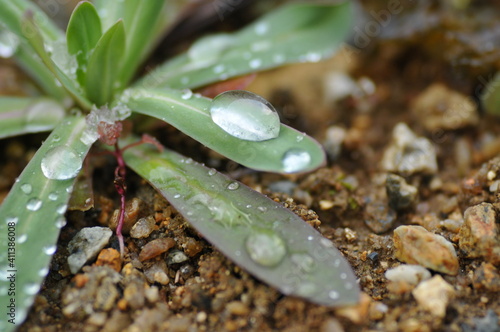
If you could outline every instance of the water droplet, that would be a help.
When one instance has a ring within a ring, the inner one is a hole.
[[[26,207],[27,209],[32,211],[36,211],[40,209],[42,205],[42,201],[40,199],[34,198],[32,198],[27,202]]]
[[[263,266],[272,267],[277,265],[282,261],[286,254],[286,247],[283,239],[271,230],[259,230],[249,235],[246,240],[245,245],[248,253],[253,261]]]
[[[335,300],[339,298],[339,293],[337,291],[333,290],[331,290],[328,294],[328,295],[331,299]]]
[[[283,156],[282,161],[283,168],[286,173],[292,173],[297,172],[303,170],[307,168],[311,160],[310,154],[306,151],[296,148],[292,148],[286,152]]]
[[[56,252],[57,248],[57,246],[55,245],[51,245],[53,246],[48,246],[43,248],[44,253],[47,255],[52,255]]]
[[[261,97],[251,92],[240,90],[232,90],[220,94],[212,100],[210,111],[212,119],[216,124],[229,134],[240,139],[252,141],[261,141],[275,138],[279,135],[280,125],[279,115],[271,104]]]
[[[52,141],[55,143],[59,142],[60,141],[60,137],[59,135],[55,135],[52,137]]]
[[[179,198],[182,196],[180,194],[176,194],[175,193],[174,198]]]
[[[18,237],[17,242],[21,244],[25,242],[26,242],[27,238],[27,234],[22,234],[22,235]]]
[[[215,35],[207,36],[197,40],[189,49],[187,53],[191,61],[205,65],[217,62],[217,61],[225,50],[227,49],[233,44],[234,38],[231,34],[217,34]]]
[[[285,58],[284,55],[280,54],[276,54],[273,56],[273,60],[276,64],[280,64],[285,62]]]
[[[19,44],[19,40],[17,36],[13,33],[3,28],[0,32],[0,57],[7,58],[9,58],[13,56],[16,51]]]
[[[217,172],[216,170],[212,168],[212,170],[211,168],[208,172],[208,175],[211,176],[215,175]]]
[[[9,224],[14,223],[12,224],[17,224],[17,223],[19,219],[18,217],[12,217],[10,216],[6,218],[6,223]]]
[[[58,219],[57,217],[55,224],[58,229],[60,229],[64,227],[67,223],[66,219],[63,217],[59,217]]]
[[[44,277],[48,274],[49,270],[49,269],[45,267],[46,268],[41,268],[43,269],[39,270],[38,274],[40,277]]]
[[[29,295],[33,295],[37,294],[40,288],[40,285],[35,283],[29,283],[25,285],[23,290],[24,290],[25,293]]]
[[[193,92],[189,89],[184,89],[182,92],[181,98],[184,100],[188,100],[189,99],[193,96]]]
[[[307,238],[308,241],[312,241],[314,237],[311,235],[310,234]]]
[[[297,295],[302,296],[310,296],[314,294],[317,290],[317,289],[316,285],[310,282],[303,282],[297,286],[297,290],[296,291]]]
[[[320,61],[322,57],[320,53],[315,53],[311,52],[306,55],[306,60],[309,62],[316,62]]]
[[[56,213],[63,214],[66,212],[67,208],[67,204],[61,204],[61,205],[57,207],[56,211],[58,212]]]
[[[44,130],[52,128],[50,125],[47,125],[49,119],[52,121],[59,121],[63,119],[65,115],[65,111],[61,104],[53,100],[44,99],[29,106],[27,110],[26,117],[26,123],[31,124],[29,127],[30,130]]]
[[[221,64],[218,65],[213,68],[213,72],[217,74],[218,74],[222,73],[225,69],[225,66]]]
[[[255,25],[255,33],[258,35],[263,35],[268,31],[269,27],[268,23],[266,22],[259,22],[259,23]]]
[[[305,272],[309,273],[313,270],[315,266],[315,262],[313,258],[309,255],[304,253],[294,253],[296,254],[292,254],[290,258],[293,263],[301,270]]]
[[[341,279],[345,280],[347,278],[347,274],[345,273],[341,273],[340,276]]]
[[[250,68],[255,69],[259,68],[262,64],[262,60],[260,59],[252,59],[249,63]]]
[[[239,183],[237,182],[232,182],[228,184],[227,187],[228,190],[235,190],[239,188]]]
[[[261,206],[260,205],[257,209],[262,212],[266,212],[267,211],[267,207]]]
[[[59,146],[53,148],[48,151],[42,160],[41,165],[42,172],[47,178],[55,180],[64,180],[74,178],[80,170],[83,162],[81,157],[70,147],[66,146]]]
[[[58,194],[54,192],[52,194],[51,192],[48,196],[49,200],[54,201],[56,201],[58,198]]]
[[[305,134],[300,134],[302,135],[297,135],[296,138],[296,142],[298,142],[298,143],[302,141],[303,141],[303,140],[305,136]]]
[[[30,184],[26,183],[22,185],[21,186],[21,190],[26,194],[30,194],[32,191],[32,186]]]

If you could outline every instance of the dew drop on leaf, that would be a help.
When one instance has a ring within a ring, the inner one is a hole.
[[[27,234],[23,234],[19,236],[17,240],[18,243],[21,244],[25,242],[26,242],[27,238]]]
[[[239,186],[238,182],[232,182],[228,184],[227,189],[230,190],[235,190],[239,188]]]
[[[62,216],[57,219],[56,220],[55,224],[58,229],[60,229],[64,227],[67,223],[66,219]]]
[[[3,28],[0,32],[0,57],[7,58],[9,58],[13,56],[17,49],[19,44],[19,40],[17,36],[13,33]]]
[[[26,205],[26,208],[31,211],[36,211],[40,209],[42,205],[42,201],[40,199],[36,198],[32,198],[29,200],[28,201]]]
[[[277,265],[282,261],[286,254],[286,248],[284,240],[277,234],[270,230],[257,230],[248,236],[245,242],[246,249],[251,259],[258,264],[269,267],[273,267]]]
[[[280,125],[280,120],[278,114],[272,105],[263,98],[253,93],[242,90],[232,90],[220,94],[213,99],[210,108],[210,113],[213,121],[220,127],[229,134],[240,139],[251,141],[261,141],[275,138],[279,135]]]
[[[57,248],[57,246],[55,245],[51,245],[53,246],[48,246],[43,248],[44,253],[47,255],[52,255],[56,252]]]
[[[296,148],[292,148],[286,152],[283,156],[282,161],[283,168],[286,173],[291,173],[298,172],[305,169],[309,164],[311,160],[310,154],[306,151]]]
[[[23,289],[25,293],[29,295],[33,295],[37,294],[40,288],[39,284],[35,283],[29,283],[25,285]]]
[[[339,293],[337,291],[333,290],[331,290],[328,294],[329,297],[334,300],[339,298]]]
[[[189,89],[186,89],[182,91],[182,93],[181,97],[183,100],[187,100],[191,98],[193,96],[193,92]]]
[[[83,162],[81,157],[70,147],[64,145],[55,147],[49,150],[41,161],[41,168],[43,173],[48,179],[59,180],[64,180],[74,178],[80,170]]]
[[[32,186],[28,183],[26,183],[21,185],[21,189],[23,192],[23,193],[27,194],[31,194],[32,190]]]

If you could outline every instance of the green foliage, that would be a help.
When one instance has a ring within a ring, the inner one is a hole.
[[[71,192],[78,190],[73,196],[78,205],[87,209],[85,195],[91,195],[84,178],[76,178],[87,152],[98,136],[92,116],[107,114],[107,122],[121,121],[130,111],[165,121],[214,150],[246,166],[259,170],[278,172],[306,172],[321,166],[325,160],[324,151],[315,140],[285,125],[275,125],[276,136],[255,141],[244,139],[216,122],[211,114],[212,100],[186,90],[233,77],[294,62],[317,61],[333,54],[349,31],[350,7],[348,2],[332,5],[290,4],[267,15],[239,32],[205,37],[194,43],[187,53],[171,59],[128,89],[128,84],[179,10],[181,1],[139,0],[82,2],[74,9],[65,35],[41,10],[28,0],[0,0],[0,34],[5,28],[18,36],[19,43],[13,53],[17,62],[49,96],[45,97],[0,98],[0,138],[55,128],[25,169],[0,207],[0,235],[16,229],[13,242],[5,236],[0,239],[2,276],[8,270],[7,246],[15,243],[17,323],[21,323],[48,269]],[[210,241],[230,258],[254,275],[285,293],[304,297],[316,303],[334,305],[356,303],[359,294],[354,275],[348,265],[331,243],[287,209],[214,170],[210,170],[171,151],[159,153],[141,145],[127,151],[125,157],[128,164],[154,186]],[[290,151],[300,152],[290,160],[306,156],[297,167],[291,168],[283,161]],[[9,282],[3,278],[0,282],[3,309],[7,304],[4,294]],[[83,114],[92,113],[90,117],[68,115],[75,104]],[[12,331],[16,326],[0,320],[1,331]],[[228,106],[224,111],[231,115],[236,111]],[[68,105],[68,96],[74,104]]]

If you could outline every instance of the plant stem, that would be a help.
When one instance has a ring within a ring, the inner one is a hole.
[[[125,218],[125,213],[126,199],[125,195],[126,191],[126,182],[125,184],[126,169],[125,162],[123,158],[122,150],[119,148],[118,143],[115,143],[115,148],[114,155],[117,161],[117,166],[115,169],[115,175],[114,184],[117,191],[120,196],[120,209],[118,221],[116,231],[116,235],[118,239],[119,243],[121,257],[123,258],[124,254],[124,241],[122,231],[123,226]]]

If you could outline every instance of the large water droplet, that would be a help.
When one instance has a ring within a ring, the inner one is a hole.
[[[81,157],[70,147],[66,146],[59,146],[51,149],[47,152],[41,163],[41,168],[43,173],[47,178],[57,180],[64,180],[74,178],[80,170],[83,162]]]
[[[55,245],[51,245],[53,246],[48,246],[43,248],[44,253],[47,255],[52,255],[56,252],[57,248],[57,246]]]
[[[32,186],[28,183],[26,183],[21,185],[21,190],[26,194],[31,194],[32,190]]]
[[[60,229],[64,227],[67,223],[66,219],[62,216],[58,218],[57,217],[55,224],[58,229]]]
[[[40,285],[35,283],[29,283],[25,285],[23,289],[25,293],[29,295],[33,295],[37,294],[40,288]]]
[[[23,234],[19,236],[17,240],[18,243],[21,244],[25,242],[26,242],[27,238],[27,234]]]
[[[220,94],[212,100],[210,111],[212,119],[216,124],[229,134],[240,139],[252,141],[261,141],[275,138],[279,135],[280,125],[279,115],[271,104],[261,97],[253,93],[242,90],[232,90]]]
[[[307,168],[311,160],[310,154],[306,151],[296,148],[292,148],[286,152],[283,156],[282,161],[283,168],[286,173],[291,173],[298,172]]]
[[[40,199],[34,198],[32,198],[27,202],[26,207],[27,209],[32,211],[36,211],[40,209],[42,205],[42,201]]]
[[[237,182],[232,182],[228,184],[227,187],[228,190],[235,190],[239,188],[239,183]]]
[[[248,253],[253,261],[261,265],[271,267],[278,265],[286,255],[286,247],[283,239],[271,230],[259,230],[249,235],[246,240],[245,245]]]

